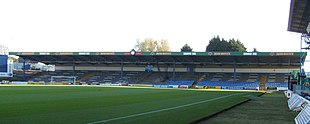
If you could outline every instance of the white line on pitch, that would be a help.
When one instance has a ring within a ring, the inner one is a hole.
[[[246,93],[239,93],[237,94],[232,94],[228,95],[215,98],[201,101],[187,104],[173,107],[162,109],[146,112],[142,113],[134,114],[126,116],[113,118],[104,120],[97,121],[88,123],[89,124],[94,124],[103,123],[111,121],[119,120],[128,118],[140,116],[145,115],[156,113],[162,112],[165,111],[177,109],[190,106],[203,103],[213,101],[224,98],[236,95],[244,94]]]

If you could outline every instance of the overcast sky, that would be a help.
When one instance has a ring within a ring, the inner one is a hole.
[[[277,52],[299,51],[300,34],[288,32],[287,29],[290,4],[290,0],[0,0],[0,44],[7,46],[12,51],[129,51],[135,46],[137,39],[142,40],[146,38],[163,39],[168,40],[172,51],[179,51],[182,46],[187,43],[195,51],[205,51],[208,42],[213,36],[218,35],[226,39],[234,38],[239,39],[251,52],[255,46],[259,51],[266,52],[279,51]]]

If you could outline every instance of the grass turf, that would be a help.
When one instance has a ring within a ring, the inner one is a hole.
[[[257,97],[248,102],[237,107],[227,111],[207,120],[204,121],[206,122],[202,122],[199,124],[205,124],[203,123],[210,124],[208,123],[217,124],[225,124],[229,123],[244,124],[249,124],[247,123],[256,124],[262,124],[266,123],[271,124],[295,124],[294,119],[297,115],[298,113],[297,112],[293,112],[288,109],[287,103],[287,99],[284,95],[283,92],[276,92],[272,93],[269,93],[264,95],[260,97]]]
[[[250,92],[243,93],[237,92],[225,92],[189,90],[160,89],[130,88],[89,87],[45,86],[5,86],[0,88],[0,123],[21,123],[25,124],[30,123],[87,123],[116,118],[153,111],[174,107],[220,97],[227,96],[226,98],[216,99],[211,101],[165,111],[163,111],[115,120],[106,123],[148,123],[188,123],[212,114],[239,103],[259,94]]]

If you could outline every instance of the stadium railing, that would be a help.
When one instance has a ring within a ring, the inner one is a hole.
[[[296,116],[295,120],[294,118],[296,124],[309,124],[310,122],[310,105],[308,105],[310,104],[306,105],[305,109],[304,107],[303,110]]]

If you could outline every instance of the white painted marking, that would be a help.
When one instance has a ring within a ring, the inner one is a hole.
[[[187,104],[173,107],[169,108],[161,109],[147,112],[135,114],[130,115],[126,116],[113,118],[104,120],[97,121],[88,123],[89,124],[95,124],[108,122],[118,120],[134,117],[145,115],[156,113],[163,112],[163,111],[167,111],[181,108],[190,106],[199,104],[203,103],[217,100],[225,98],[232,96],[243,94],[246,94],[244,93],[239,93],[237,94],[232,94],[228,95],[215,98],[201,101]]]

